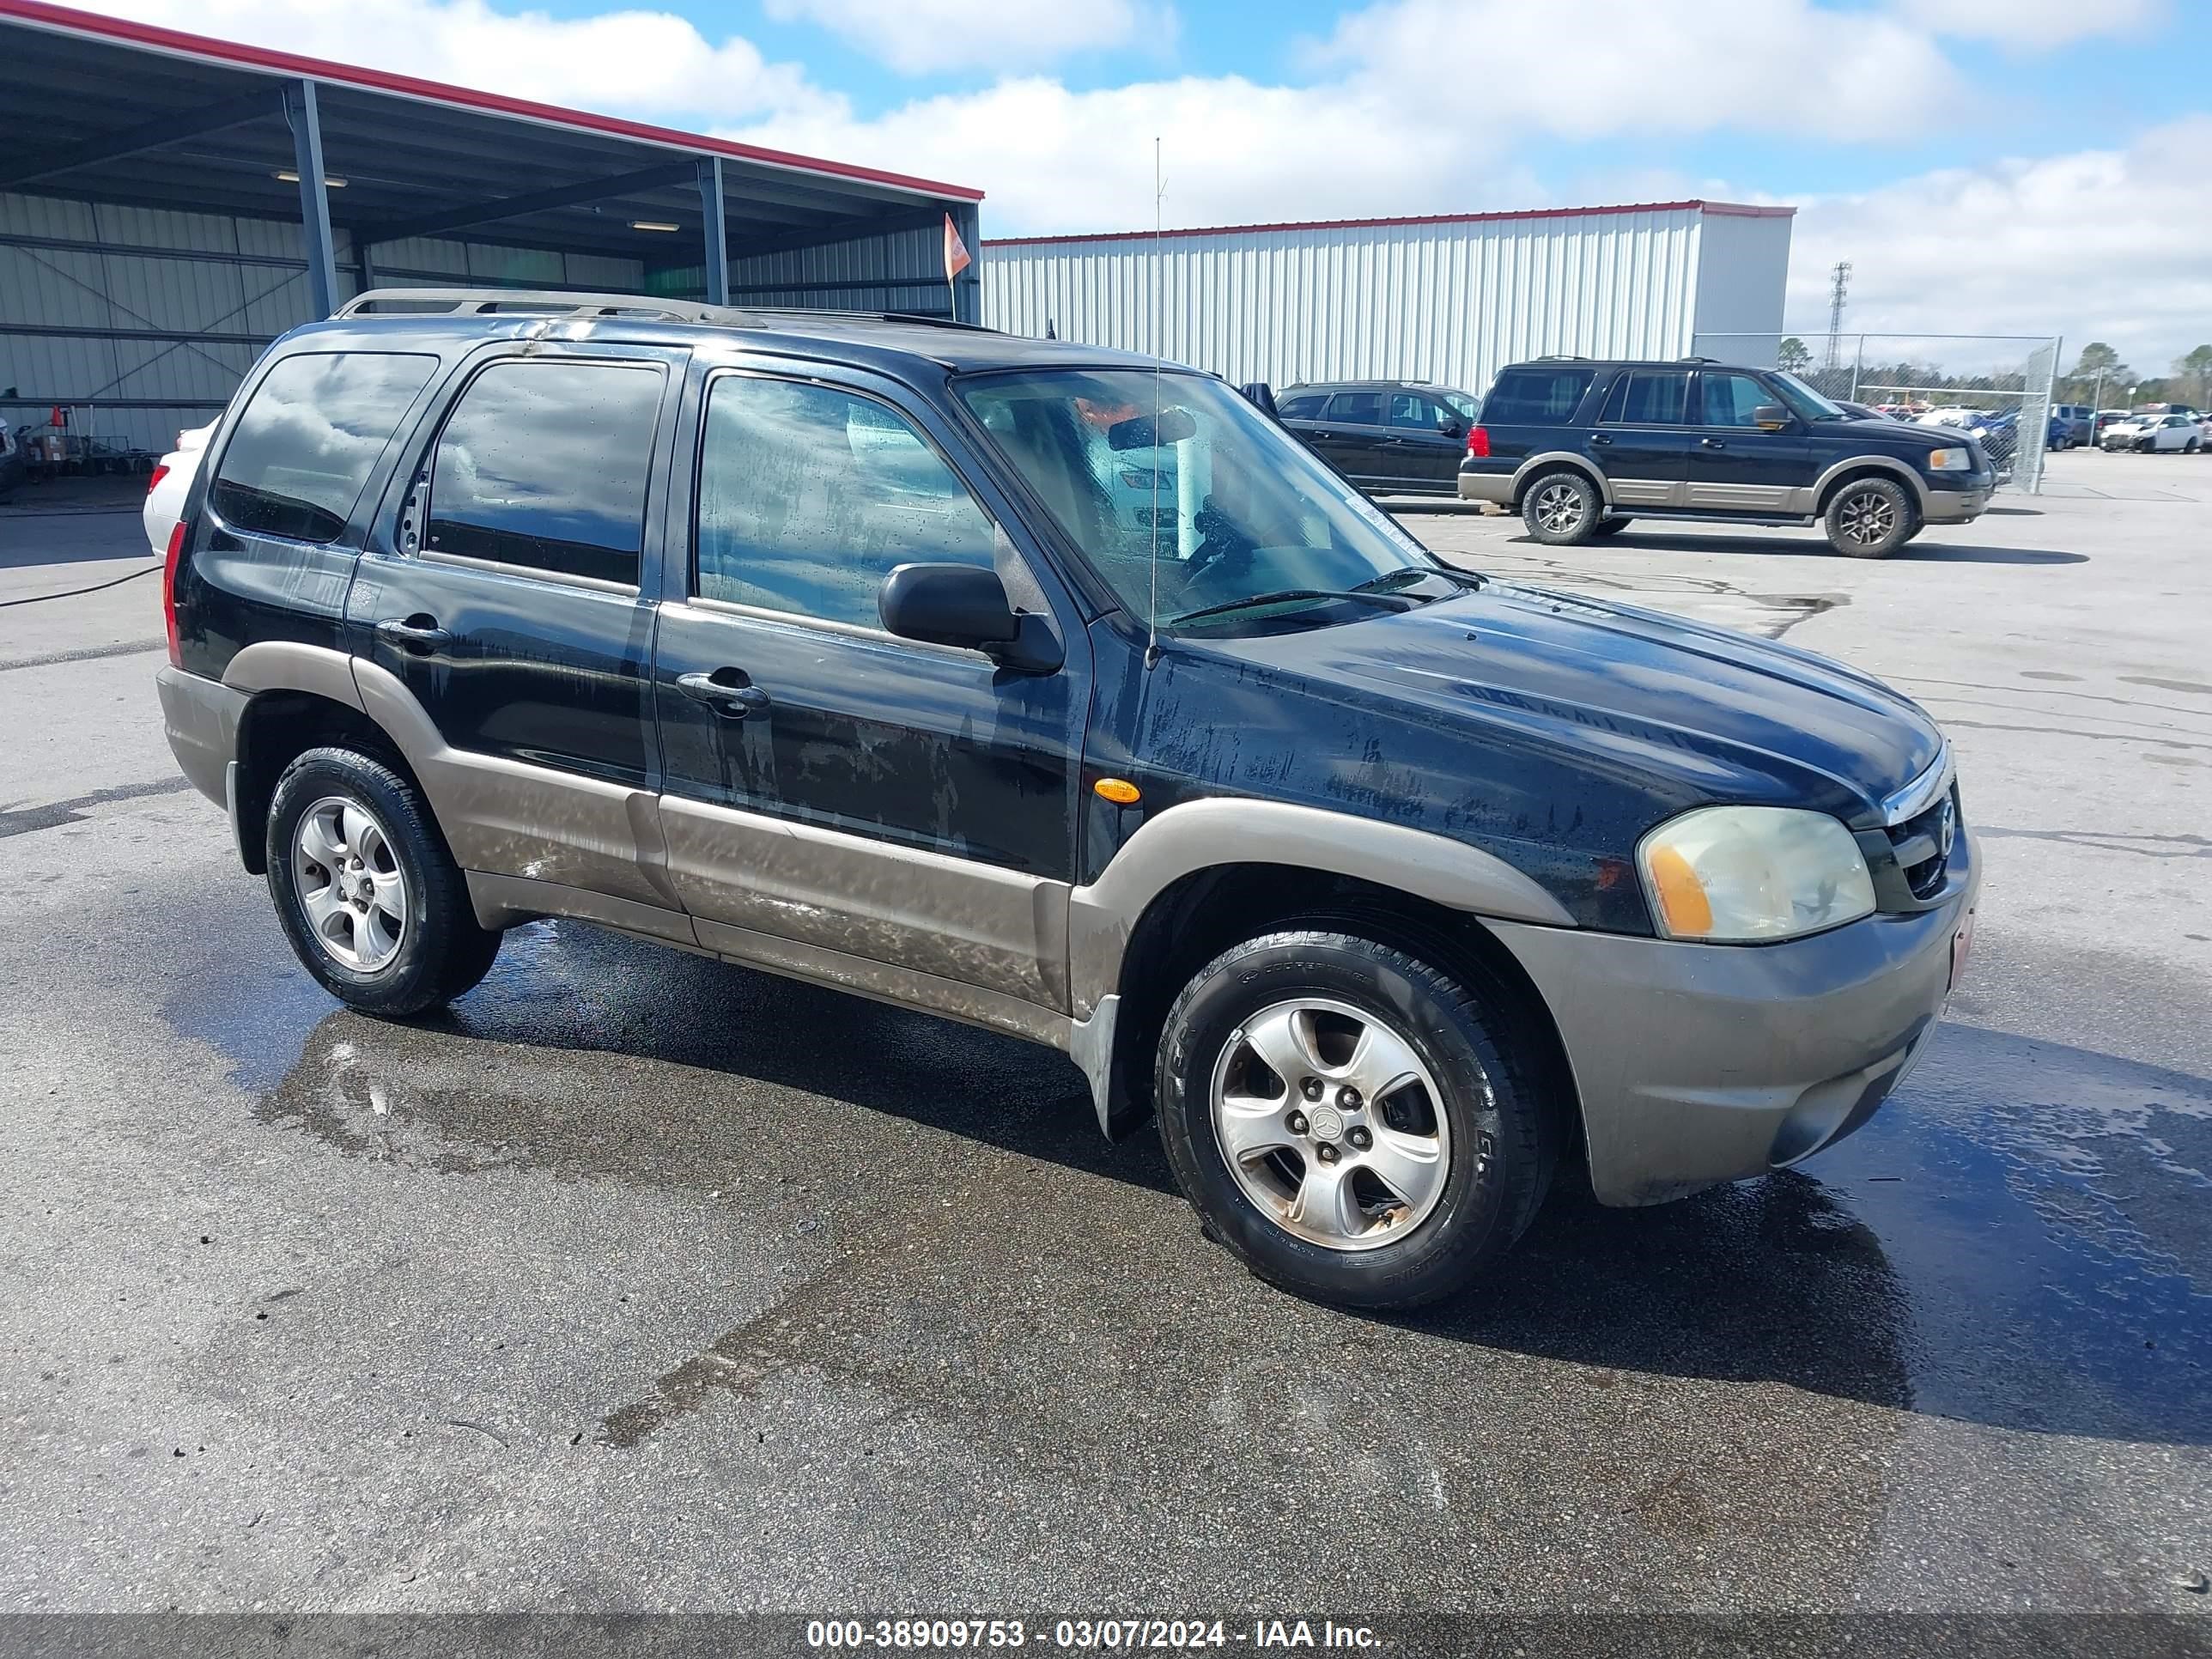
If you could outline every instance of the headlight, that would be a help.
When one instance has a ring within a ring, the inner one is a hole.
[[[1962,447],[1938,448],[1929,453],[1925,463],[1927,469],[1933,471],[1960,471],[1972,470],[1972,458],[1969,451]]]
[[[1876,905],[1870,875],[1856,842],[1842,822],[1824,813],[1800,809],[1751,806],[1718,806],[1692,810],[1647,834],[1638,850],[1638,863],[1661,933],[1670,939],[1741,943],[1786,939],[1841,925],[1872,913]]]

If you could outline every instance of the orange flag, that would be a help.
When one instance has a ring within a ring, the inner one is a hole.
[[[949,283],[963,270],[972,264],[972,258],[960,237],[949,212],[945,215],[944,229],[944,259],[946,279]]]

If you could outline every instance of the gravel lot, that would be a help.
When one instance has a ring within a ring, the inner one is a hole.
[[[1812,532],[1638,529],[1601,548],[1544,550],[1504,519],[1412,511],[1414,533],[1471,564],[1728,623],[1844,658],[1900,684],[1952,732],[1987,874],[1974,962],[1932,1055],[1864,1133],[1796,1173],[1635,1213],[1557,1197],[1502,1283],[1450,1309],[1394,1322],[1304,1306],[1251,1280],[1200,1237],[1151,1137],[1102,1145],[1073,1067],[1045,1051],[557,922],[514,935],[494,975],[445,1018],[404,1028],[342,1013],[292,964],[260,884],[236,867],[220,812],[184,787],[159,732],[155,579],[0,611],[0,1610],[620,1608],[1137,1613],[1216,1609],[2203,1609],[2212,1546],[2212,459],[2053,456],[2051,489],[1869,566],[1832,557]],[[147,566],[134,514],[51,514],[33,491],[0,514],[0,601],[87,586]]]

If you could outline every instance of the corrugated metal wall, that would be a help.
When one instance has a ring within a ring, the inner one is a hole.
[[[872,234],[830,245],[737,258],[732,261],[729,274],[732,302],[738,305],[948,313],[948,301],[943,267],[942,223]]]
[[[987,245],[982,265],[985,323],[1036,337],[1051,326],[1060,337],[1151,353],[1222,374],[1234,383],[1263,380],[1274,385],[1363,377],[1419,379],[1482,392],[1500,366],[1547,352],[1670,357],[1688,353],[1695,330],[1701,210],[1692,207],[1389,226],[1291,228],[1143,238]],[[1743,222],[1778,226],[1786,245],[1788,218]]]
[[[270,339],[310,319],[311,305],[301,228],[289,223],[0,193],[0,421],[43,425],[53,403],[72,408],[72,428],[123,448],[165,452],[178,429],[211,421]],[[427,239],[375,247],[374,279],[386,286],[523,284],[636,292],[645,279],[640,261]],[[356,292],[356,269],[349,240],[339,230],[335,246],[341,300]]]

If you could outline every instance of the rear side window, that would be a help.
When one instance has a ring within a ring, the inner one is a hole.
[[[696,590],[700,597],[879,630],[878,592],[895,566],[914,562],[994,565],[994,525],[941,456],[902,415],[869,398],[822,385],[726,374],[713,381],[707,406],[699,472]]]
[[[1593,368],[1578,365],[1531,365],[1509,368],[1500,374],[1484,404],[1483,419],[1489,425],[1559,425],[1570,421],[1596,374]]]
[[[1383,394],[1377,392],[1343,392],[1335,395],[1329,405],[1328,417],[1332,422],[1350,424],[1380,425],[1383,423]]]
[[[472,380],[449,416],[434,451],[423,550],[629,586],[637,585],[649,469],[664,379],[653,365],[593,361],[523,360],[495,363]]]
[[[1605,421],[1636,424],[1683,424],[1686,419],[1688,381],[1687,373],[1661,371],[1635,371],[1620,376],[1609,397],[1604,416]]]
[[[409,406],[438,366],[435,356],[357,353],[295,355],[276,363],[255,388],[228,441],[210,490],[210,503],[224,521],[240,531],[316,543],[329,543],[341,533],[373,468]]]

